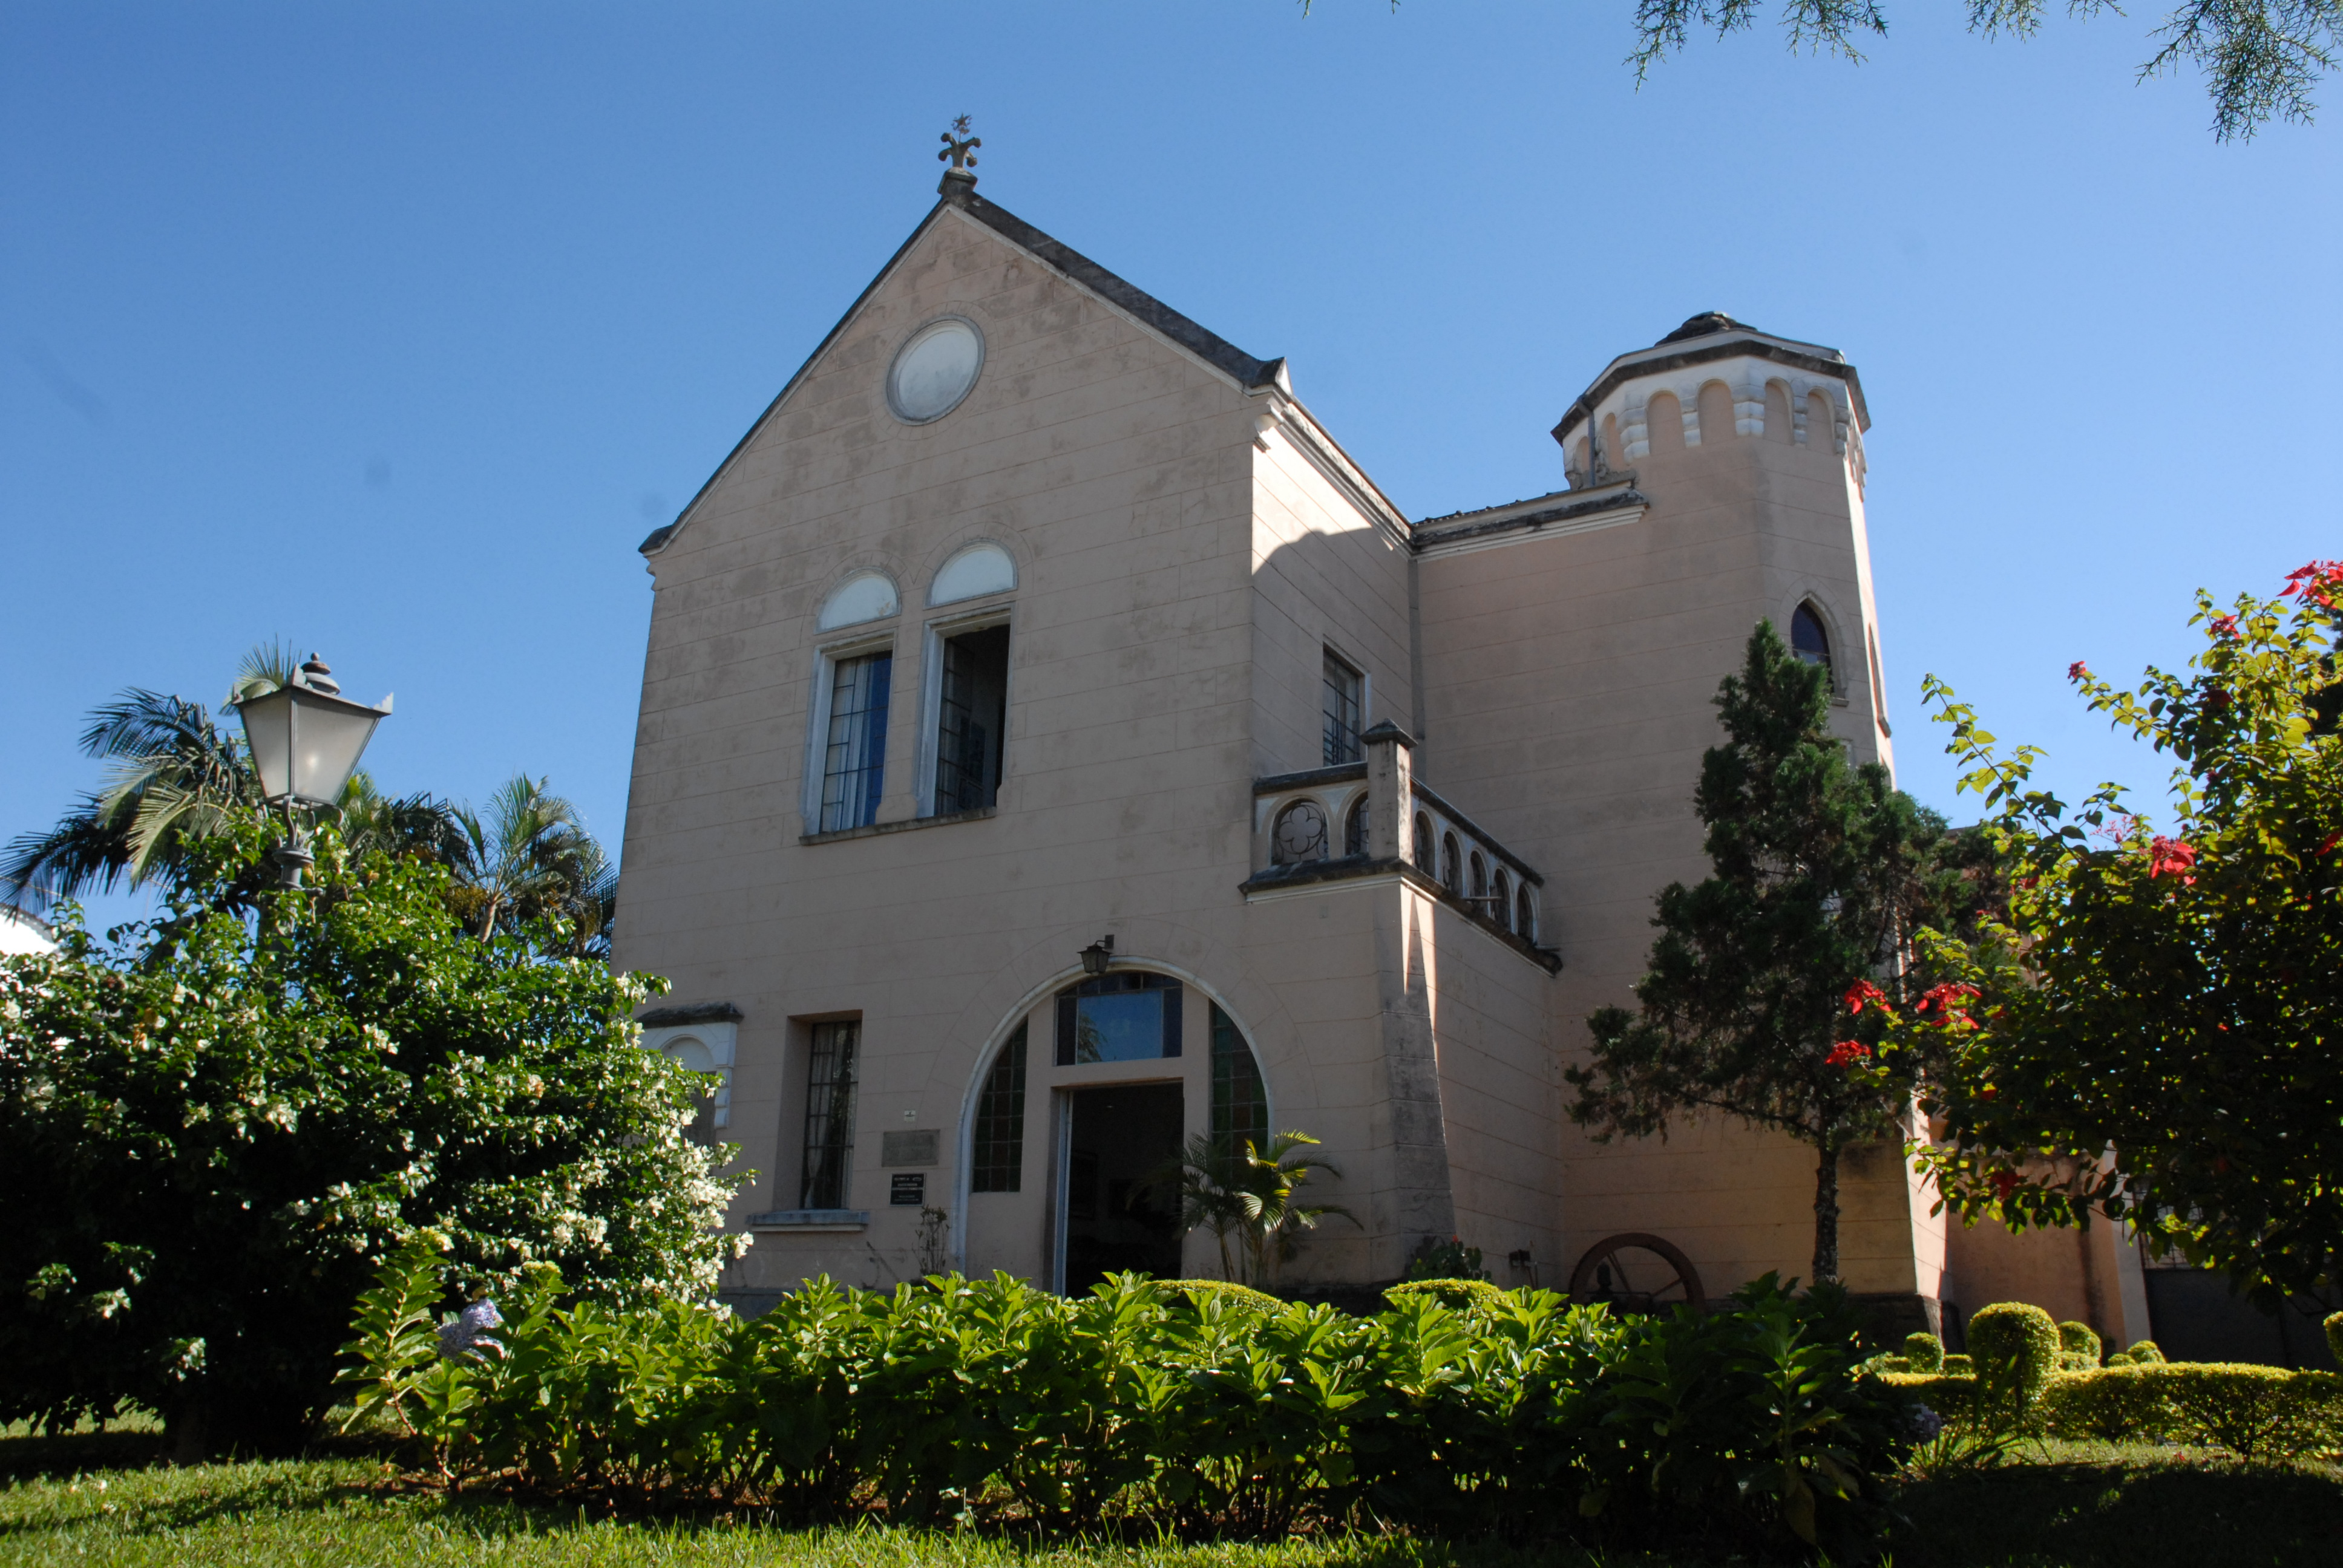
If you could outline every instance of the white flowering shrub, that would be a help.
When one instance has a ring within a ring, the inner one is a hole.
[[[58,953],[0,959],[0,1420],[63,1421],[130,1402],[164,1413],[184,1451],[295,1443],[331,1399],[337,1346],[381,1256],[426,1228],[443,1236],[439,1285],[465,1295],[504,1296],[546,1263],[588,1297],[629,1306],[706,1295],[739,1244],[719,1228],[737,1178],[720,1174],[734,1151],[700,1149],[685,1137],[701,1085],[667,1057],[639,1049],[631,1014],[659,984],[568,955],[565,931],[528,930],[475,940],[447,910],[443,870],[417,861],[347,863],[330,831],[319,833],[314,886],[266,898],[256,918],[222,911],[206,893],[249,873],[269,847],[259,828],[206,845],[211,860],[165,920],[93,939],[67,910]]]

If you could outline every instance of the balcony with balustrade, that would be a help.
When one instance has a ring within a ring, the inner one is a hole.
[[[1538,944],[1544,876],[1413,774],[1413,738],[1386,720],[1362,735],[1361,760],[1255,779],[1253,789],[1254,871],[1240,890],[1252,901],[1366,879],[1397,879],[1453,910],[1551,974],[1563,967],[1559,951]]]

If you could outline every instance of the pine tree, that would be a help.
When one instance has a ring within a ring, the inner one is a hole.
[[[1862,1037],[1876,1031],[1873,1020],[1848,1013],[1873,985],[1900,989],[1899,945],[1945,896],[1935,852],[1947,842],[1941,821],[1894,789],[1884,766],[1853,764],[1828,729],[1828,673],[1792,654],[1767,621],[1751,634],[1742,671],[1723,680],[1717,699],[1728,741],[1706,752],[1695,799],[1714,873],[1694,888],[1673,883],[1659,895],[1650,970],[1636,985],[1640,1011],[1610,1007],[1592,1013],[1593,1060],[1564,1074],[1578,1094],[1570,1114],[1602,1140],[1665,1134],[1673,1118],[1712,1111],[1792,1135],[1817,1151],[1813,1279],[1838,1279],[1839,1157],[1849,1144],[1895,1132],[1914,1101],[1908,1072],[1884,1064]]]

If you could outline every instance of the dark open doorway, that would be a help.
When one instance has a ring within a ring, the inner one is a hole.
[[[1138,1270],[1162,1279],[1180,1276],[1182,1246],[1176,1186],[1149,1182],[1180,1154],[1184,1115],[1182,1089],[1177,1082],[1109,1086],[1071,1091],[1064,1221],[1066,1292],[1080,1296],[1105,1274]]]

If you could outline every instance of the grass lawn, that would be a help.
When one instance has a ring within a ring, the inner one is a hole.
[[[1147,1568],[1690,1568],[1644,1558],[1358,1536],[1278,1543],[1023,1544],[984,1534],[925,1533],[880,1527],[788,1530],[739,1523],[587,1519],[578,1510],[536,1509],[391,1489],[381,1461],[359,1455],[174,1469],[154,1464],[157,1437],[135,1431],[48,1440],[0,1437],[0,1564],[146,1565],[233,1564],[239,1568],[1092,1568],[1106,1562]],[[1907,1486],[1900,1505],[1912,1523],[1893,1547],[1895,1568],[2252,1568],[2343,1563],[2343,1470],[2313,1466],[2250,1468],[2168,1451],[2062,1444],[2016,1465]]]

